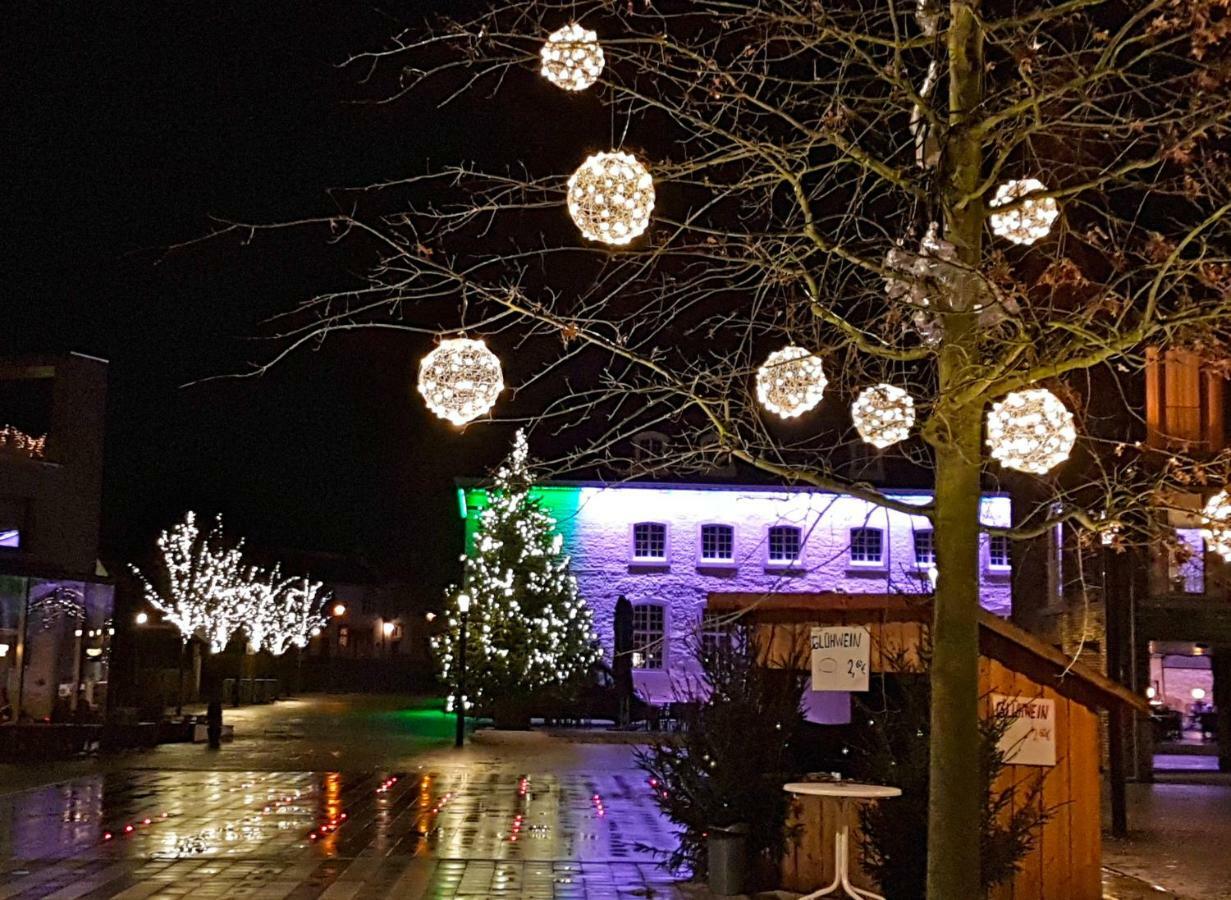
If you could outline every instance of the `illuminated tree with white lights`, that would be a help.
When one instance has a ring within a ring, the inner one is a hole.
[[[532,126],[502,134],[502,153],[525,134],[525,163],[494,171],[466,161],[347,194],[339,213],[273,225],[234,224],[222,230],[248,239],[257,227],[307,226],[352,239],[371,265],[351,291],[322,293],[279,322],[286,352],[361,327],[480,336],[506,352],[520,407],[557,433],[575,429],[579,448],[559,468],[611,464],[639,431],[671,430],[671,448],[653,465],[678,474],[736,461],[782,481],[845,494],[934,523],[938,578],[934,599],[928,895],[942,899],[979,896],[979,846],[969,838],[980,818],[978,634],[980,546],[988,534],[1023,542],[1061,531],[1077,544],[1149,542],[1156,511],[1180,495],[1226,485],[1228,460],[1142,444],[1131,398],[1149,352],[1183,351],[1225,361],[1231,341],[1231,81],[1224,0],[756,0],[494,0],[485,10],[406,30],[353,60],[371,86],[387,77],[390,101],[414,94],[428,108],[446,99]],[[481,631],[476,667],[510,680],[523,671],[546,673],[553,665],[517,648],[534,615],[506,601],[530,596],[510,567],[531,537],[518,530],[524,493],[510,486],[494,508],[466,574]],[[459,426],[500,407],[490,360],[479,378],[463,359],[429,384],[432,409]],[[865,480],[851,460],[863,434],[888,457],[931,473],[935,499],[917,506]],[[980,494],[991,487],[1016,490],[1014,523],[980,523]],[[899,388],[862,404],[851,419],[851,403],[870,385]],[[1231,528],[1227,503],[1207,514],[1209,532]]]
[[[460,620],[456,597],[463,592],[470,597],[466,667],[467,703],[485,709],[513,704],[544,690],[577,683],[599,659],[591,611],[580,595],[553,518],[543,510],[532,492],[535,479],[529,465],[525,434],[518,432],[510,455],[496,473],[475,533],[473,552],[465,558],[463,585],[449,590],[448,630],[435,644],[446,684],[453,686],[457,677],[456,658]]]
[[[260,646],[277,657],[293,646],[302,650],[327,622],[322,612],[329,595],[327,587],[321,582],[314,581],[307,577],[283,579],[276,573],[265,582],[273,586],[258,615],[262,622],[263,640]]]
[[[179,630],[182,640],[201,639],[213,653],[222,650],[241,623],[247,573],[242,563],[242,542],[231,544],[225,539],[220,516],[209,532],[202,532],[197,524],[195,512],[189,511],[181,523],[160,534],[157,543],[161,556],[159,570],[153,579],[134,569],[143,583],[144,600]]]

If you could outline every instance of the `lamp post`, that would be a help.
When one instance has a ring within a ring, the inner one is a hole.
[[[464,593],[460,593],[457,598],[457,604],[460,615],[459,646],[458,657],[458,677],[455,701],[456,724],[455,747],[461,748],[464,743],[465,710],[466,643],[468,615],[470,604],[470,597]]]
[[[141,656],[141,643],[143,628],[149,621],[149,616],[147,612],[141,611],[134,616],[135,627],[132,631],[132,646],[133,656],[132,677],[130,684],[129,701],[136,699],[139,693],[139,687],[142,683],[141,670],[142,663]],[[162,698],[160,689],[160,702]]]

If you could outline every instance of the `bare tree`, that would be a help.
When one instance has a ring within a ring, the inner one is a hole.
[[[1222,355],[1231,314],[1231,181],[1225,145],[1231,112],[1225,0],[698,0],[506,1],[476,14],[411,28],[350,61],[394,103],[409,95],[441,103],[508,105],[539,137],[561,130],[552,162],[486,171],[466,163],[335,196],[338,213],[288,224],[326,226],[336,240],[353,240],[371,263],[355,289],[313,297],[278,322],[283,348],[256,371],[336,330],[370,328],[483,335],[508,355],[538,341],[533,372],[516,367],[515,393],[542,428],[577,428],[587,442],[565,465],[611,461],[634,432],[663,429],[673,440],[661,465],[683,471],[734,459],[786,481],[849,494],[934,521],[939,574],[935,595],[929,897],[978,896],[978,707],[978,550],[982,531],[1027,540],[1059,525],[1092,533],[1118,526],[1127,541],[1133,510],[1180,485],[1223,478],[1221,462],[1170,456],[1159,466],[1137,439],[1129,381],[1141,370],[1146,348],[1190,348]],[[909,507],[850,473],[847,450],[858,437],[833,406],[784,424],[759,404],[753,386],[762,360],[791,343],[822,359],[830,397],[849,397],[881,381],[909,391],[916,419],[912,436],[887,453],[933,472],[934,501]],[[649,169],[656,197],[648,233],[616,246],[581,238],[566,217],[569,174],[594,150],[627,150]],[[578,92],[586,71],[558,92],[537,80],[545,36],[574,19],[598,34],[604,61],[596,84]],[[1001,436],[1001,462],[1034,472],[1012,476],[985,445],[984,422],[991,403],[1042,387],[1064,406],[1036,435]],[[980,491],[1003,480],[1038,499],[1007,528],[980,524]],[[1055,466],[1068,452],[1066,408],[1080,434],[1073,461]],[[223,226],[246,235],[261,225]]]

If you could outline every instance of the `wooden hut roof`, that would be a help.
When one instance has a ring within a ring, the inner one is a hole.
[[[1144,712],[1150,711],[1147,700],[1102,674],[1074,660],[1066,654],[1009,621],[981,610],[979,616],[980,653],[1092,708],[1109,708],[1118,702]],[[931,599],[925,595],[808,593],[709,593],[708,607],[715,611],[754,610],[758,622],[855,624],[891,621],[929,622],[931,618]]]

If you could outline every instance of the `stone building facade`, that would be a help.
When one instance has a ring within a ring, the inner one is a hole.
[[[696,669],[695,648],[709,639],[706,606],[709,593],[760,593],[770,594],[830,592],[836,594],[930,594],[934,562],[931,524],[925,517],[892,511],[855,498],[804,488],[725,484],[556,482],[537,486],[533,492],[555,520],[583,596],[593,610],[596,628],[609,663],[612,655],[615,604],[622,595],[634,606],[634,682],[641,697],[663,703],[678,695]],[[982,603],[992,613],[1009,615],[1012,561],[1006,543],[984,539],[982,547]],[[482,487],[461,487],[459,494],[469,553],[486,496]],[[990,525],[1008,525],[1012,519],[1010,497],[991,493],[983,498],[983,520]],[[891,495],[907,503],[925,504],[931,498],[924,492],[896,491]]]

